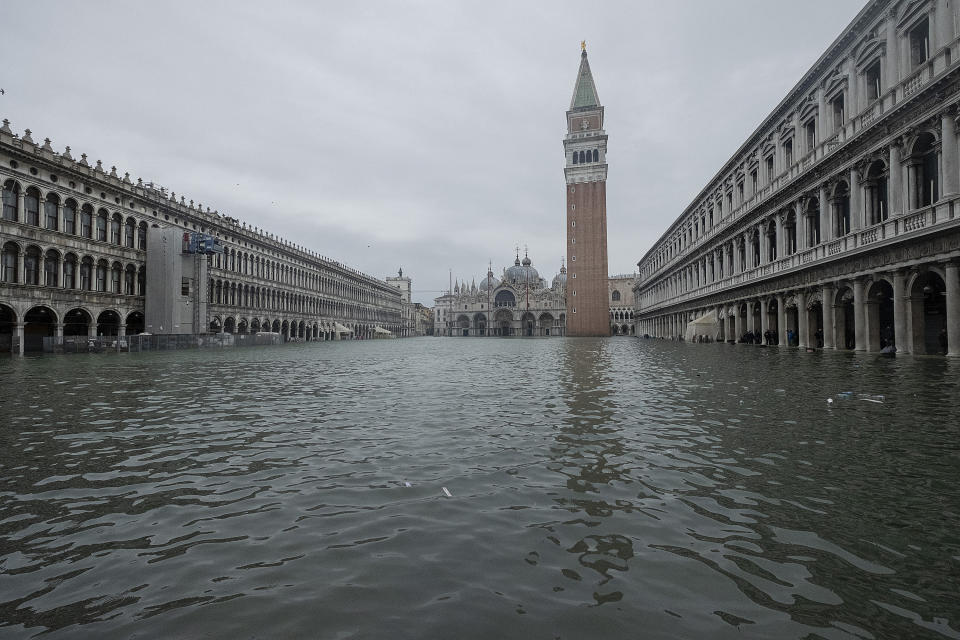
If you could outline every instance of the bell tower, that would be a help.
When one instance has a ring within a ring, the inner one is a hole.
[[[609,336],[608,273],[606,207],[606,190],[607,166],[606,162],[607,136],[603,128],[604,108],[600,105],[587,56],[585,42],[581,42],[582,53],[576,83],[567,116],[568,131],[563,142],[565,154],[567,261],[566,324],[568,336]]]

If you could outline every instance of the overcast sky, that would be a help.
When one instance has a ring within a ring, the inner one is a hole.
[[[527,245],[535,266],[549,280],[558,270],[565,247],[562,137],[579,61],[579,41],[585,38],[609,137],[607,199],[610,274],[633,272],[636,262],[860,10],[864,0],[616,2],[248,2],[242,1],[86,2],[35,0],[7,4],[0,46],[0,117],[9,118],[15,133],[30,128],[36,141],[50,136],[57,151],[70,144],[73,153],[163,185],[187,197],[379,277],[393,276],[400,265],[413,279],[414,299],[429,305],[447,287],[449,268],[458,279],[483,278],[489,259],[498,273],[512,262],[514,247]]]

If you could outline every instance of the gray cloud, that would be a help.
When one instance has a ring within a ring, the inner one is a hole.
[[[610,271],[626,273],[861,8],[861,0],[810,0],[803,3],[745,0],[734,3],[698,2],[522,3],[407,3],[103,2],[83,3],[42,1],[8,6],[0,57],[4,62],[0,111],[18,131],[31,127],[35,138],[51,137],[57,150],[67,146],[179,193],[382,278],[402,266],[414,279],[415,299],[428,304],[447,285],[449,269],[466,280],[483,275],[489,258],[498,271],[512,260],[513,246],[525,243],[542,274],[555,274],[565,247],[561,136],[579,59],[579,40],[586,39],[610,137],[608,199]]]

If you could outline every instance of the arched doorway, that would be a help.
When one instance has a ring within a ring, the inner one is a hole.
[[[228,317],[224,320],[223,331],[231,334],[235,333],[236,328],[235,319],[232,317]]]
[[[216,334],[220,333],[222,329],[221,328],[221,323],[219,318],[213,318],[209,324],[209,333]]]
[[[39,352],[43,350],[43,338],[48,337],[53,337],[55,333],[57,317],[54,311],[44,306],[38,306],[30,309],[24,316],[24,352]]]
[[[799,343],[799,329],[800,313],[795,298],[791,297],[785,301],[786,313],[787,346],[797,346]]]
[[[547,336],[551,335],[554,323],[554,319],[551,313],[545,312],[540,315],[539,321],[540,335]]]
[[[512,312],[508,309],[502,308],[497,311],[495,317],[495,329],[498,336],[509,336],[513,334],[513,330],[512,326],[513,318]]]
[[[482,313],[478,313],[474,315],[473,321],[476,335],[481,336],[486,336],[486,316]]]
[[[280,333],[281,329],[281,325],[279,320],[277,319],[273,321],[272,326],[272,332],[276,333]]]
[[[259,318],[254,318],[251,322],[250,328],[252,333],[258,333],[261,329],[261,324]]]
[[[470,320],[468,316],[462,314],[458,316],[456,325],[457,329],[457,335],[464,337],[469,336]]]
[[[764,338],[770,346],[779,344],[779,325],[778,302],[776,298],[771,298],[767,303],[764,311],[767,315],[767,323],[769,334]]]
[[[12,308],[6,305],[0,304],[0,352],[9,353],[12,351],[13,337],[16,321],[16,315]]]
[[[835,345],[838,350],[854,350],[855,344],[854,294],[850,287],[843,287],[837,293],[834,301],[835,305],[834,314]]]
[[[67,312],[64,317],[64,336],[89,336],[89,328],[92,320],[89,314],[84,310],[77,308]]]
[[[807,303],[803,321],[806,322],[807,336],[807,347],[823,348],[824,344],[823,313],[822,301],[817,298]]]
[[[242,318],[237,325],[237,333],[242,334],[246,334],[248,331],[248,322],[246,318]]]
[[[912,341],[912,352],[916,354],[926,354],[943,353],[947,351],[945,282],[940,275],[932,271],[928,271],[917,276],[910,287],[908,304],[909,312],[910,337]]]
[[[126,324],[126,335],[135,335],[144,332],[145,326],[144,314],[139,311],[134,311],[127,315]]]
[[[876,280],[866,291],[866,305],[865,314],[867,341],[866,347],[868,351],[879,351],[889,346],[895,346],[893,291],[891,284],[885,280]]]
[[[529,337],[534,335],[535,329],[535,325],[536,321],[534,315],[529,312],[525,312],[522,317],[521,323],[523,328],[523,335]]]
[[[118,336],[121,322],[120,316],[116,311],[110,310],[105,310],[97,317],[97,336]]]

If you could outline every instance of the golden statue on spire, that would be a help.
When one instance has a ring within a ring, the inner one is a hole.
[[[581,48],[585,53],[586,45],[585,40],[582,40],[580,44],[581,44]]]

